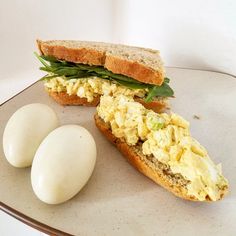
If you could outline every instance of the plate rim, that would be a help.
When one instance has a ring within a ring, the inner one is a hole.
[[[11,207],[10,207],[2,202],[0,202],[0,210],[20,221],[25,224],[35,229],[47,234],[52,235],[59,236],[57,235],[73,236],[73,235],[68,233],[54,228],[46,224],[40,222],[18,211]]]

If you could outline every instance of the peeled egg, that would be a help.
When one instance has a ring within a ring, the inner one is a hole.
[[[50,204],[58,204],[67,201],[79,192],[89,179],[93,171],[96,160],[96,144],[91,134],[83,127],[76,125],[66,125],[58,128],[51,132],[43,141],[40,145],[36,153],[32,164],[31,175],[31,181],[33,189],[37,197],[44,202]]]
[[[38,103],[30,104],[24,106],[19,109],[11,116],[6,125],[3,136],[3,147],[4,153],[6,158],[10,164],[16,167],[27,167],[31,165],[32,161],[37,149],[44,138],[54,129],[58,127],[59,123],[56,113],[47,105]]]

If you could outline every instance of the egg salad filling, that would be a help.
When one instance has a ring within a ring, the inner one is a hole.
[[[161,79],[162,81],[156,84],[150,84],[122,74],[116,74],[102,66],[77,63],[61,60],[49,55],[38,55],[36,52],[35,55],[42,65],[39,69],[48,73],[40,79],[46,82],[46,87],[56,92],[66,92],[69,94],[75,94],[83,98],[87,98],[89,103],[97,96],[109,93],[111,95],[122,94],[133,97],[136,96],[144,98],[144,102],[151,102],[156,99],[160,100],[173,96],[174,92],[170,86],[170,79],[166,77]],[[86,84],[82,85],[83,81]]]
[[[109,123],[113,134],[118,138],[124,139],[127,144],[132,146],[142,141],[142,153],[145,155],[151,155],[160,162],[168,165],[171,170],[174,174],[181,174],[184,179],[188,180],[187,189],[188,195],[195,196],[198,200],[203,201],[208,197],[214,201],[220,198],[220,189],[227,187],[228,183],[222,174],[221,168],[221,164],[215,165],[210,158],[205,148],[196,140],[190,135],[189,126],[189,122],[184,119],[180,116],[176,114],[171,114],[163,113],[159,114],[147,109],[139,103],[135,102],[132,98],[120,95],[116,97],[106,96],[101,97],[100,104],[97,108],[98,115],[107,123]]]
[[[65,92],[70,95],[76,95],[82,98],[86,98],[88,102],[92,102],[95,97],[102,95],[108,95],[115,96],[123,94],[123,95],[131,97],[135,97],[144,98],[147,93],[147,89],[131,89],[127,87],[114,83],[108,80],[105,80],[95,76],[92,77],[76,79],[66,79],[63,77],[55,77],[49,80],[45,83],[45,87],[51,91],[56,92]]]

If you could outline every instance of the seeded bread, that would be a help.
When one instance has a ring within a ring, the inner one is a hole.
[[[135,47],[123,45],[105,43],[99,42],[77,41],[67,41],[61,40],[45,41],[37,40],[38,47],[40,51],[43,55],[48,55],[56,57],[58,59],[64,60],[76,63],[81,63],[85,64],[103,66],[114,73],[121,74],[131,77],[139,81],[146,83],[160,85],[164,82],[164,70],[162,61],[159,54],[159,51],[145,48]]]
[[[121,139],[115,137],[112,133],[109,125],[106,123],[96,114],[94,117],[96,125],[101,132],[105,135],[108,140],[112,142],[130,163],[138,170],[146,176],[151,179],[155,182],[171,192],[177,196],[184,199],[192,201],[199,201],[195,196],[191,196],[187,194],[187,185],[189,181],[185,179],[182,175],[178,174],[174,174],[167,165],[160,162],[152,156],[147,156],[142,153],[141,148],[142,142],[135,146],[129,146],[126,142]],[[227,192],[227,188],[219,190],[221,191],[221,199]],[[206,197],[205,201],[211,201],[210,197]]]
[[[48,90],[47,90],[49,95],[58,103],[61,105],[76,105],[91,106],[95,107],[99,104],[100,100],[100,96],[95,97],[93,101],[92,102],[88,102],[86,98],[81,98],[76,95],[70,95],[65,92],[55,92]],[[140,98],[135,98],[135,100],[143,105],[148,109],[151,109],[156,112],[160,112],[164,111],[167,107],[167,104],[165,100],[155,100],[151,102],[147,103],[142,99]]]

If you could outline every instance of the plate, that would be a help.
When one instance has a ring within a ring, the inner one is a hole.
[[[1,144],[0,151],[0,200],[1,209],[28,224],[46,233],[60,235],[64,234],[81,235],[173,235],[177,233],[183,235],[235,235],[236,229],[235,221],[236,217],[236,160],[235,156],[236,128],[236,80],[231,76],[219,73],[184,69],[168,68],[166,73],[171,79],[171,84],[175,91],[176,98],[171,100],[171,109],[191,122],[191,134],[206,147],[215,163],[222,162],[224,174],[230,182],[230,193],[224,200],[213,203],[190,202],[178,198],[157,185],[131,167],[114,146],[109,143],[100,133],[95,126],[93,119],[95,108],[88,107],[68,106],[64,107],[57,104],[45,93],[41,82],[36,83],[0,106],[0,135],[1,139],[7,120],[17,109],[26,104],[40,102],[48,105],[54,109],[58,115],[62,124],[78,124],[83,126],[91,132],[95,139],[98,151],[97,161],[93,175],[82,191],[69,201],[60,205],[47,205],[37,199],[32,190],[30,179],[30,168],[18,169],[9,165],[4,156]]]

